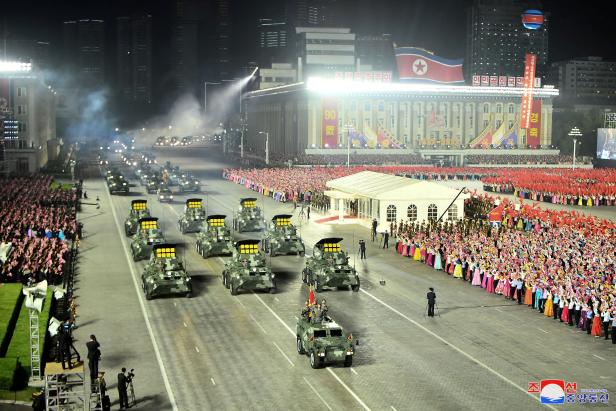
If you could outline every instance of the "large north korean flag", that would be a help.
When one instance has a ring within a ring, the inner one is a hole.
[[[401,81],[426,82],[442,84],[464,84],[462,67],[463,63],[463,59],[446,59],[435,55],[422,49],[407,47],[395,48],[395,52],[398,69],[399,78]]]

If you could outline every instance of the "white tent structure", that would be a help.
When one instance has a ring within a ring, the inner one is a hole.
[[[447,210],[442,220],[455,220],[463,218],[464,208],[464,200],[470,196],[455,189],[430,181],[413,179],[369,171],[364,171],[352,175],[328,181],[325,186],[329,189],[324,192],[330,197],[331,205],[330,211],[338,213],[339,221],[343,220],[345,214],[356,215],[362,223],[368,223],[375,217],[379,223],[379,231],[388,229],[391,222],[409,221],[422,221],[440,218],[442,213]]]

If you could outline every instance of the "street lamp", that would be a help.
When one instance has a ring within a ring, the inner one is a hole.
[[[265,134],[266,138],[265,145],[265,161],[266,165],[269,165],[269,132],[259,131],[259,133],[260,135]]]
[[[573,171],[575,169],[576,157],[576,149],[578,140],[578,137],[582,137],[583,135],[580,131],[578,127],[573,127],[568,134],[568,136],[573,137],[573,154],[572,167]]]

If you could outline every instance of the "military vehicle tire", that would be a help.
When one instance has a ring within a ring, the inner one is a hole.
[[[148,299],[148,301],[152,299],[151,293],[147,291],[147,288],[145,291],[145,297],[147,301]]]
[[[192,296],[192,292],[187,292],[185,295],[186,298],[191,298]]]
[[[344,366],[347,367],[351,367],[352,365],[353,360],[353,356],[352,355],[348,355],[345,357]]]
[[[134,262],[138,261],[137,257],[133,248],[131,246],[131,251],[133,260]]]
[[[306,256],[305,255],[305,253],[306,252],[303,251],[299,252],[299,256],[302,257]]]
[[[269,291],[270,294],[275,294],[276,292],[276,286],[274,286],[270,288]]]
[[[234,296],[238,294],[238,290],[235,287],[232,281],[231,283],[230,281],[229,286],[231,295],[235,295]]]
[[[310,354],[310,364],[313,369],[316,369],[321,368],[322,364],[322,359],[317,355],[316,355],[315,351],[311,351]]]
[[[298,354],[302,354],[301,355],[305,354],[305,351],[302,344],[301,339],[299,336],[297,336],[296,341],[296,345]]]
[[[360,284],[358,280],[358,283],[356,285],[352,285],[351,288],[353,292],[358,292],[360,288]]]
[[[128,237],[130,237],[130,233],[128,228],[125,224],[125,235]]]

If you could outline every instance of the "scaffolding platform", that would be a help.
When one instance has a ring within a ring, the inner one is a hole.
[[[53,362],[48,362],[45,368],[45,388],[46,410],[51,411],[61,411],[88,410],[89,402],[89,395],[86,395],[84,366],[83,362],[78,362],[70,369],[63,369],[61,363]]]

